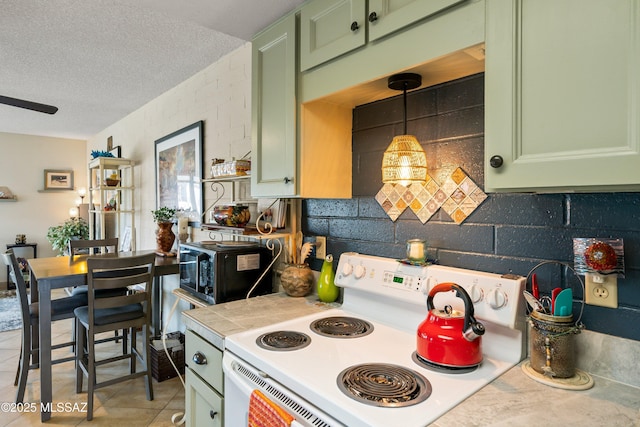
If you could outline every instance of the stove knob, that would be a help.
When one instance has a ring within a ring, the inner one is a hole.
[[[508,301],[506,293],[498,288],[494,288],[496,289],[491,290],[487,296],[487,301],[491,308],[496,309],[502,308],[502,307],[506,306]]]
[[[469,293],[472,300],[474,304],[479,302],[483,299],[484,295],[483,289],[480,287],[476,285],[472,285]]]
[[[352,273],[353,269],[353,265],[347,262],[343,264],[342,268],[342,272],[344,276],[348,276]]]
[[[365,276],[366,272],[366,271],[365,267],[361,265],[356,265],[355,268],[354,275],[356,279],[360,279]]]

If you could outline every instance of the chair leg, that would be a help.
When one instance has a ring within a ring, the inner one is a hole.
[[[90,421],[92,420],[93,416],[94,394],[96,381],[95,358],[95,338],[93,333],[89,333],[88,342],[88,364],[87,368],[88,372],[88,383],[87,406],[87,420]]]
[[[82,361],[86,354],[86,330],[79,320],[75,318],[76,342],[76,393],[82,392],[82,388],[84,375],[84,372],[82,368]]]
[[[123,348],[122,350],[123,354],[126,354],[128,350],[128,331],[127,329],[123,329],[122,332],[122,340]]]
[[[133,327],[129,329],[130,331],[130,346],[131,348],[129,353],[130,355],[129,364],[130,362],[130,373],[132,374],[136,372],[136,368],[137,356],[136,357],[137,349],[137,334],[136,327]]]
[[[140,353],[144,355],[144,367],[146,371],[146,383],[145,381],[146,396],[149,401],[154,400],[153,392],[150,359],[150,328],[148,324],[143,327],[145,332],[143,341],[144,349],[142,353]]]
[[[22,344],[18,368],[16,375],[16,380],[14,384],[18,386],[15,403],[23,403],[30,364],[31,350],[31,326],[25,328],[23,326],[22,339]]]

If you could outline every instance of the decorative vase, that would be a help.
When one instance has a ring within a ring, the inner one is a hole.
[[[321,268],[318,284],[318,288],[317,290],[320,301],[328,303],[333,302],[338,298],[340,291],[338,287],[334,284],[333,257],[330,253],[326,257]]]
[[[173,222],[157,222],[158,227],[156,231],[156,236],[157,250],[163,253],[167,253],[171,251],[175,240],[175,235],[172,230]]]
[[[314,278],[313,273],[308,264],[287,264],[281,275],[281,283],[285,291],[289,296],[298,297],[302,297],[308,295],[312,290]]]

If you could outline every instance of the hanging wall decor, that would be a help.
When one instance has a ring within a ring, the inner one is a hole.
[[[393,222],[408,208],[414,212],[420,221],[424,224],[441,208],[449,215],[456,224],[460,224],[488,197],[467,175],[459,166],[447,179],[444,184],[440,185],[428,175],[425,182],[413,183],[405,186],[398,184],[384,184],[380,191],[374,197]]]

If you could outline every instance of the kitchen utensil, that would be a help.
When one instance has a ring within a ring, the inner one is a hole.
[[[525,299],[531,308],[535,311],[544,312],[545,310],[541,302],[533,295],[529,292],[527,291],[523,291],[523,296],[524,294]]]
[[[555,303],[557,295],[562,291],[562,289],[558,287],[557,287],[553,289],[551,293],[551,303],[550,312],[553,313],[555,308]]]
[[[572,310],[573,298],[572,291],[570,288],[563,290],[557,295],[555,299],[553,312],[554,316],[567,316],[571,314]]]
[[[539,289],[537,281],[537,275],[534,273],[533,273],[531,278],[532,288],[532,295],[537,299],[541,298],[540,297],[539,293]]]
[[[417,355],[428,362],[438,365],[456,368],[472,367],[480,364],[482,360],[481,337],[485,331],[485,327],[474,318],[474,309],[472,301],[467,292],[460,286],[454,283],[441,283],[432,288],[427,299],[427,307],[429,311],[425,320],[419,325],[417,333]],[[438,292],[455,291],[455,295],[464,301],[465,313],[460,312],[447,305],[442,311],[434,308],[433,299]]]

